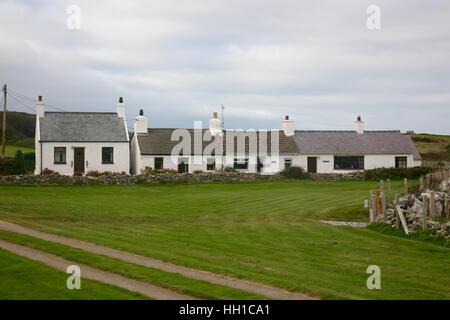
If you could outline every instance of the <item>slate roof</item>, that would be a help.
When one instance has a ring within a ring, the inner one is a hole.
[[[138,134],[137,137],[141,154],[146,155],[170,155],[174,146],[176,146],[182,140],[176,141],[171,141],[172,132],[177,129],[173,128],[158,128],[154,129],[148,129],[147,134]],[[286,137],[282,131],[278,131],[279,137],[279,153],[292,154],[299,153],[293,137]],[[250,147],[249,147],[254,141],[248,138],[245,139],[245,145],[242,144],[243,140],[235,138],[234,149],[235,154],[239,150],[245,150],[245,153],[248,154]],[[226,154],[227,136],[235,133],[239,134],[239,132],[229,131],[224,131],[223,136],[218,139],[223,139],[223,154]],[[194,129],[185,129],[189,131],[191,138],[191,154],[194,154]],[[270,154],[271,148],[271,132],[267,130],[267,154]],[[217,138],[213,136],[210,141],[203,141],[202,146],[203,150]],[[253,150],[257,150],[260,138],[264,136],[257,132],[257,140]],[[209,129],[203,129],[202,132],[203,135]],[[239,144],[243,148],[239,149]]]
[[[116,113],[84,112],[45,112],[44,117],[39,119],[40,131],[40,141],[69,142],[128,142],[127,133],[123,119],[118,117]]]
[[[420,155],[409,135],[405,135],[398,131],[366,131],[362,134],[359,134],[354,131],[302,131],[296,130],[294,137],[300,153],[305,154],[413,154],[415,159],[421,159]]]

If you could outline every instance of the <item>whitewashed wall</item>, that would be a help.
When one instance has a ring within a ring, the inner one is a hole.
[[[148,166],[155,169],[155,158],[163,157],[163,168],[178,170],[178,160],[166,155],[142,155],[137,157],[136,164],[136,168],[140,168],[134,173],[138,174]],[[198,170],[207,171],[207,158],[215,158],[216,164],[216,169],[221,169],[225,167],[233,167],[234,163],[234,157],[218,156],[215,157],[211,156],[206,156],[201,158],[202,164],[194,164],[194,156],[183,156],[183,158],[188,158],[189,162],[189,173]],[[263,167],[262,174],[273,174],[284,169],[284,158],[292,159],[292,166],[299,166],[300,164],[298,155],[285,155],[271,159],[267,163],[267,165]],[[237,171],[250,172],[257,172],[256,163],[256,157],[252,157],[252,162],[249,157],[248,170],[239,170]]]
[[[407,167],[414,167],[413,155],[399,154],[397,155],[365,155],[364,162],[364,168],[366,170],[384,167],[395,167],[395,157],[399,156],[403,156],[407,157]],[[301,155],[296,163],[307,171],[307,157],[317,157],[317,173],[348,173],[356,171],[354,170],[334,170],[334,155]]]
[[[85,147],[85,173],[92,170],[120,172],[125,171],[126,173],[130,173],[130,147],[128,142],[102,143],[98,143],[64,142],[60,143],[54,142],[42,142],[42,166],[40,166],[40,143],[36,143],[36,167],[35,174],[39,174],[41,170],[46,168],[57,171],[61,174],[66,175],[72,175],[74,172],[74,150],[72,147]],[[66,147],[66,164],[54,164],[54,147]],[[113,164],[102,164],[102,147],[114,147]]]

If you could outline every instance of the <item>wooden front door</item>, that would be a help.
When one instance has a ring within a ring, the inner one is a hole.
[[[317,157],[308,157],[307,160],[307,171],[310,173],[316,173],[317,171]]]
[[[74,148],[74,173],[77,172],[79,172],[84,173],[85,169],[85,149],[83,148]]]

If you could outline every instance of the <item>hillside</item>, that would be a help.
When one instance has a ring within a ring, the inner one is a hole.
[[[7,111],[6,140],[6,144],[8,145],[25,147],[34,149],[35,123],[35,115],[22,112],[13,112]],[[0,115],[0,120],[3,118],[3,113],[1,110]],[[2,130],[2,121],[0,121],[0,131]]]
[[[450,161],[450,135],[439,135],[420,133],[422,134],[411,134],[411,137],[424,160],[435,161]]]

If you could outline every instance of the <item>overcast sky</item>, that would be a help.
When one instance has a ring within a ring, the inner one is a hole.
[[[290,115],[295,121],[296,130],[352,130],[356,116],[361,115],[368,130],[410,129],[420,132],[450,134],[450,0],[358,0],[270,1],[222,0],[182,1],[178,0],[120,1],[16,1],[0,0],[0,81],[11,89],[32,97],[43,95],[44,101],[69,111],[113,111],[120,95],[124,97],[130,127],[140,108],[149,117],[149,127],[193,127],[193,120],[203,120],[205,127],[212,113],[225,105],[225,128],[279,128],[283,115]],[[368,5],[379,5],[381,12],[381,30],[369,30],[366,25]],[[67,7],[77,4],[81,10],[81,29],[69,31]],[[11,110],[30,111],[24,106],[10,99]],[[34,109],[33,102],[23,100],[26,106]]]

